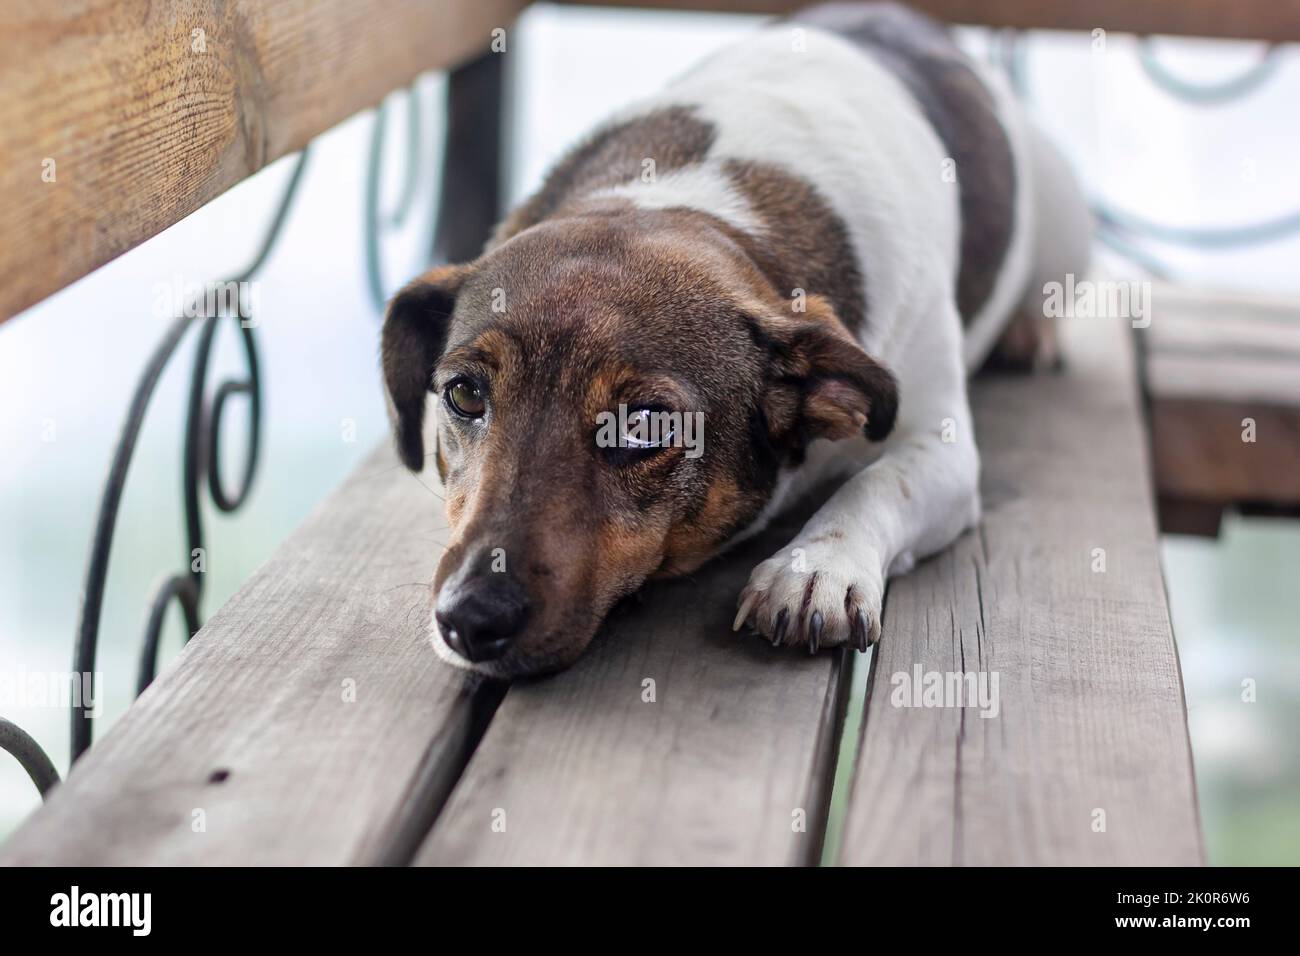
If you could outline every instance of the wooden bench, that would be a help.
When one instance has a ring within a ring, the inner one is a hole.
[[[659,584],[614,616],[588,655],[563,675],[501,689],[439,663],[427,645],[428,582],[444,526],[435,489],[407,474],[384,447],[217,614],[0,853],[2,863],[447,863],[782,864],[820,860],[850,677],[845,653],[808,656],[730,632],[734,597],[753,564],[785,542],[791,523],[686,580]],[[875,652],[839,860],[846,863],[1199,863],[1202,858],[1180,673],[1165,601],[1131,348],[1126,329],[1112,322],[1078,320],[1068,329],[1066,373],[990,379],[975,386],[986,508],[984,525],[889,587],[883,642]],[[1000,714],[983,719],[974,708],[904,708],[891,705],[895,676],[923,671],[998,673]]]

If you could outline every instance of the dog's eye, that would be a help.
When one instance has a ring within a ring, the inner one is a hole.
[[[485,398],[481,388],[468,379],[462,378],[451,381],[446,387],[444,393],[446,403],[455,414],[468,419],[477,419],[482,417],[486,408]]]
[[[676,429],[668,409],[661,405],[631,407],[621,406],[618,413],[611,413],[611,423],[616,424],[614,441],[609,440],[611,432],[602,432],[598,437],[598,441],[610,462],[616,465],[624,465],[643,460],[671,446],[676,438]]]
[[[631,408],[626,417],[626,425],[623,431],[621,444],[630,449],[645,451],[654,450],[670,446],[675,434],[670,418],[664,414],[668,410],[658,406]]]

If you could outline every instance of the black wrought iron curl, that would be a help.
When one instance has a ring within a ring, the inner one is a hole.
[[[367,288],[376,311],[382,312],[387,301],[382,268],[381,239],[383,227],[398,228],[405,224],[414,205],[413,201],[419,184],[422,149],[421,101],[417,82],[402,92],[407,110],[405,167],[400,196],[392,212],[386,215],[381,210],[381,181],[389,102],[386,98],[376,109],[368,151],[365,193],[364,227]]]

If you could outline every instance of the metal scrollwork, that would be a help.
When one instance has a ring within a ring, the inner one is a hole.
[[[1196,105],[1212,105],[1237,99],[1251,92],[1269,80],[1275,74],[1279,61],[1280,46],[1271,43],[1257,62],[1238,75],[1222,81],[1202,83],[1192,82],[1176,75],[1166,68],[1156,56],[1150,37],[1142,37],[1139,43],[1138,60],[1144,72],[1150,80],[1170,95]]]
[[[74,653],[74,673],[94,673],[105,586],[116,522],[129,467],[151,398],[170,359],[192,325],[201,322],[190,385],[184,444],[183,491],[188,547],[186,572],[165,577],[155,588],[146,622],[137,678],[137,691],[143,691],[156,675],[158,646],[167,608],[176,600],[184,614],[189,637],[202,625],[204,540],[201,507],[201,486],[205,483],[214,505],[222,512],[233,512],[245,502],[255,475],[260,449],[261,396],[253,318],[244,291],[248,282],[260,271],[280,235],[307,162],[308,149],[299,156],[259,252],[249,267],[228,282],[240,290],[235,315],[180,316],[174,320],[147,364],[134,393],[111,464],[96,523]],[[249,405],[248,443],[242,480],[236,493],[228,493],[222,480],[220,448],[221,422],[230,397],[246,395]],[[241,330],[247,373],[243,379],[223,381],[217,388],[210,404],[204,399],[216,324],[223,319],[236,320]],[[89,747],[92,739],[93,717],[74,708],[71,721],[71,754],[74,761]]]
[[[387,99],[376,109],[368,155],[365,201],[365,246],[368,292],[377,311],[382,312],[387,300],[382,274],[380,244],[382,227],[400,228],[407,220],[418,185],[421,154],[421,110],[418,86],[414,85],[403,92],[407,109],[406,134],[406,162],[401,193],[393,212],[386,216],[382,215],[380,190],[382,177],[383,153],[389,105]]]
[[[58,773],[48,756],[35,740],[18,726],[0,717],[0,748],[14,756],[27,773],[43,796],[59,780]]]

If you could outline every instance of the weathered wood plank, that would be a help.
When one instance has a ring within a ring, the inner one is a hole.
[[[701,570],[692,579],[654,584],[645,591],[643,603],[618,609],[586,656],[562,675],[512,686],[415,862],[425,864],[632,865],[809,863],[818,858],[847,686],[847,668],[838,652],[809,655],[773,648],[751,635],[733,635],[734,600],[753,566],[789,540],[800,524],[790,519],[758,541]],[[645,701],[646,680],[654,681],[654,702]]]
[[[1080,320],[1066,328],[1067,371],[1060,375],[984,380],[975,387],[977,430],[982,450],[985,517],[980,530],[890,585],[883,637],[876,654],[841,858],[848,864],[1199,864],[1202,855],[1181,676],[1165,598],[1128,329],[1122,323]],[[999,715],[983,719],[975,708],[894,706],[895,675],[911,675],[918,664],[925,671],[998,673]],[[1105,832],[1094,830],[1103,810]]]
[[[0,41],[0,317],[4,320],[168,227],[271,161],[302,148],[309,140],[426,71],[453,65],[488,46],[491,29],[508,26],[526,0],[297,0],[230,3],[223,0],[50,0],[31,4],[6,4]]]
[[[1162,529],[1176,533],[1217,534],[1220,514],[1228,506],[1269,513],[1300,513],[1300,408],[1258,403],[1156,398],[1151,401],[1150,414],[1155,481],[1160,503]],[[1244,441],[1246,421],[1253,422],[1253,441]]]
[[[951,23],[1027,29],[1079,30],[1088,32],[1097,28],[1122,32],[1271,40],[1288,43],[1300,40],[1300,3],[1290,0],[1091,0],[1085,4],[1074,0],[907,0],[909,5]],[[563,3],[610,6],[673,8],[671,9],[782,14],[811,4],[805,0],[558,0]]]
[[[73,769],[68,779],[0,851],[0,864],[326,864],[400,860],[414,851],[475,737],[475,706],[492,705],[492,691],[439,662],[427,643],[427,585],[440,550],[441,505],[383,449],[367,461],[200,631],[177,659]],[[193,831],[196,810],[202,810],[206,832]]]
[[[1159,493],[1168,497],[1283,505],[1300,505],[1300,408],[1212,401],[1157,399],[1151,405],[1154,456]],[[1253,441],[1243,441],[1247,420],[1253,421]]]
[[[1293,297],[1226,292],[1159,282],[1154,289],[1151,327],[1143,333],[1144,384],[1148,393],[1153,464],[1162,531],[1217,535],[1223,510],[1230,507],[1268,514],[1300,514],[1300,301]],[[1253,422],[1253,434],[1247,435],[1247,422]]]

